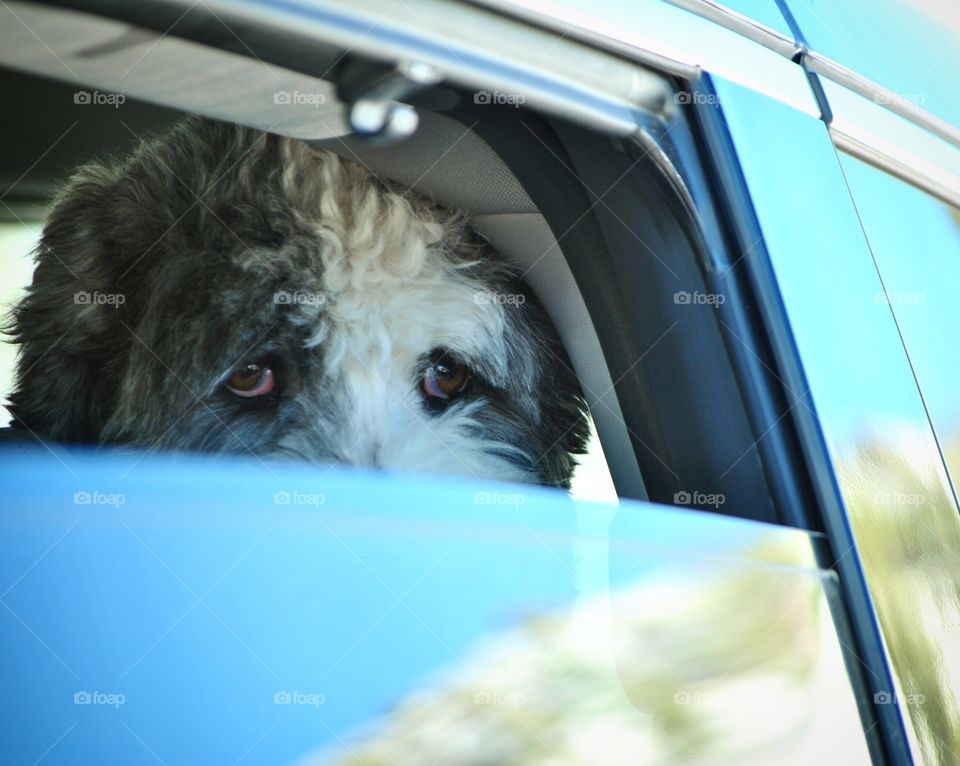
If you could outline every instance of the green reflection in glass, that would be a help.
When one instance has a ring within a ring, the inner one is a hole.
[[[885,605],[879,616],[901,685],[900,700],[913,723],[926,764],[954,764],[960,762],[960,711],[956,700],[960,683],[960,543],[956,514],[937,474],[921,467],[929,464],[908,445],[921,443],[903,429],[893,441],[889,435],[864,435],[857,448],[846,457],[841,468],[841,481],[848,488],[846,500],[859,533],[861,554],[875,602]]]
[[[879,616],[902,689],[900,695],[927,764],[960,763],[960,577],[960,522],[948,488],[934,468],[942,457],[955,485],[960,476],[960,400],[957,383],[960,378],[960,212],[917,188],[855,158],[841,154],[841,163],[885,289],[875,300],[889,305],[897,323],[942,454],[935,453],[927,436],[912,426],[891,422],[883,432],[864,434],[843,461],[841,471],[847,499],[857,529],[864,563],[876,603],[885,605]]]
[[[833,576],[807,567],[809,543],[795,539],[789,543],[772,536],[718,558],[649,553],[642,577],[624,588],[584,596],[568,608],[528,616],[512,628],[490,634],[368,726],[339,741],[338,747],[302,761],[310,766],[393,766],[398,763],[493,764],[603,764],[607,766],[675,766],[692,763],[753,765],[869,762],[865,741],[824,594],[823,579]],[[611,550],[614,570],[619,556],[636,557]]]

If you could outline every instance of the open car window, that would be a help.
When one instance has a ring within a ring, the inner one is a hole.
[[[472,226],[522,274],[558,330],[587,401],[597,437],[587,468],[593,498],[612,495],[596,456],[603,453],[617,495],[812,527],[794,493],[783,491],[770,446],[789,442],[788,400],[758,406],[758,392],[743,388],[753,377],[742,366],[771,366],[763,339],[745,325],[752,299],[743,292],[739,270],[708,267],[728,248],[697,143],[697,109],[716,106],[698,86],[680,88],[662,75],[544,31],[528,33],[563,47],[570,61],[592,62],[573,91],[558,89],[556,79],[518,75],[512,87],[494,87],[479,68],[437,83],[428,72],[392,71],[364,45],[344,56],[348,13],[324,29],[322,51],[308,67],[275,42],[306,46],[307,33],[290,39],[283,14],[254,30],[249,19],[232,18],[239,37],[256,57],[210,31],[220,24],[211,12],[191,8],[183,21],[129,9],[98,17],[25,4],[11,9],[26,23],[44,23],[48,45],[65,56],[86,50],[73,67],[87,86],[36,79],[35,74],[71,81],[48,51],[11,32],[5,62],[11,97],[19,100],[7,129],[37,143],[27,151],[41,158],[6,200],[35,206],[78,161],[122,152],[190,110],[302,138],[447,205],[468,212]],[[392,88],[417,109],[416,129],[378,143],[350,133],[371,118],[362,105]],[[204,78],[188,90],[171,87],[184,61],[209,61]],[[33,101],[51,111],[42,133],[29,129]],[[527,64],[523,47],[512,46],[507,60],[518,71]],[[5,172],[12,184],[23,171],[13,159]],[[501,25],[495,14],[474,10],[479,18]],[[215,104],[198,94],[218,89],[221,94]],[[241,93],[229,94],[240,76],[247,82]],[[733,294],[718,276],[741,285]],[[142,38],[128,36],[128,28],[142,30]],[[777,388],[773,376],[761,385]],[[377,16],[385,30],[393,22]]]

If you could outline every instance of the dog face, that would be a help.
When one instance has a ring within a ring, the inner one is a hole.
[[[12,316],[12,336],[21,345],[16,389],[10,400],[16,425],[53,440],[276,456],[527,481],[566,487],[588,434],[582,398],[560,343],[544,311],[511,270],[465,226],[463,218],[371,175],[365,168],[297,141],[193,118],[140,147],[125,161],[81,167],[55,201],[41,240],[33,283]]]

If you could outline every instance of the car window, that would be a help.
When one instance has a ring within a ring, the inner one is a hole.
[[[873,297],[876,301],[890,303],[949,472],[955,487],[960,476],[960,398],[957,394],[957,382],[960,377],[960,299],[960,211],[915,187],[857,159],[842,154],[843,168],[886,291]]]
[[[164,455],[41,450],[1,460],[0,579],[6,589],[1,617],[0,764],[298,764],[302,766],[534,764],[672,766],[687,764],[865,764],[870,761],[833,619],[839,581],[817,563],[818,534],[627,500],[618,508],[576,504],[542,489],[360,470],[316,469],[213,456],[175,461]]]

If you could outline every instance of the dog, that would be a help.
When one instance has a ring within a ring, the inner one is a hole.
[[[145,449],[235,453],[522,481],[567,488],[588,434],[585,402],[558,336],[542,306],[500,255],[468,227],[466,217],[374,174],[360,164],[300,141],[201,118],[188,118],[163,134],[142,142],[128,157],[81,166],[56,195],[37,248],[34,281],[11,314],[7,331],[20,346],[14,390],[9,399],[14,428],[58,442],[131,445]]]

